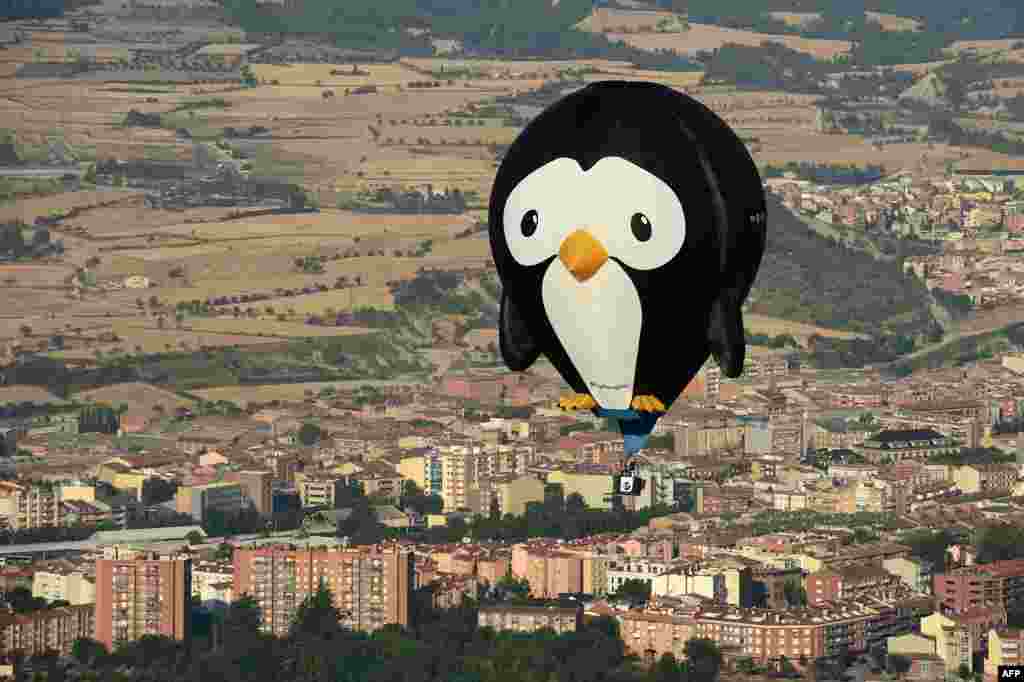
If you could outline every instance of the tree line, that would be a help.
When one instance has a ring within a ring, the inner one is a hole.
[[[454,609],[440,610],[431,607],[428,593],[421,592],[413,602],[410,626],[387,625],[371,633],[351,631],[340,625],[341,615],[330,590],[322,584],[300,604],[288,633],[278,637],[261,632],[261,612],[255,600],[246,594],[230,605],[224,615],[204,622],[194,611],[195,630],[214,635],[190,646],[162,636],[146,635],[111,652],[92,638],[75,641],[70,666],[54,655],[36,657],[33,667],[45,673],[49,682],[62,682],[72,676],[85,682],[194,682],[270,682],[612,682],[704,682],[716,680],[724,661],[719,647],[711,640],[693,638],[684,644],[685,661],[668,654],[651,665],[627,653],[617,620],[609,617],[586,618],[578,630],[560,634],[550,629],[527,632],[496,631],[488,627],[478,627],[478,603],[470,598]]]
[[[767,164],[761,171],[764,177],[773,178],[782,177],[787,173],[794,173],[798,179],[820,184],[865,184],[875,182],[881,178],[885,172],[884,166],[877,164],[868,164],[864,167],[860,167],[854,164],[820,164],[812,162],[796,162],[792,161],[782,165]]]

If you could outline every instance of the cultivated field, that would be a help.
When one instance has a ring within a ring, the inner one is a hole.
[[[680,33],[607,33],[608,37],[613,40],[621,40],[629,44],[643,49],[656,50],[668,49],[681,54],[702,50],[714,50],[728,43],[734,43],[742,45],[758,46],[767,41],[781,43],[791,49],[810,54],[819,59],[830,59],[835,56],[847,53],[852,45],[849,41],[814,39],[785,35],[773,35],[704,24],[690,24],[690,30]]]
[[[356,335],[374,333],[370,329],[359,327],[322,327],[306,324],[301,321],[279,321],[263,314],[259,319],[205,318],[189,317],[182,328],[197,333],[214,333],[260,337],[300,338],[305,337],[336,336]]]

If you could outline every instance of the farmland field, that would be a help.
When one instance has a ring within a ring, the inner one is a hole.
[[[819,59],[830,59],[834,56],[847,53],[852,45],[849,41],[802,38],[798,36],[765,34],[704,24],[690,24],[690,30],[682,33],[608,33],[609,40],[623,40],[628,44],[642,49],[655,50],[667,49],[681,53],[687,53],[699,50],[714,50],[727,43],[735,43],[743,45],[757,46],[766,41],[778,42],[793,50],[807,53]]]
[[[218,333],[232,335],[242,335],[293,338],[329,336],[338,336],[373,333],[373,330],[361,327],[323,327],[305,324],[301,321],[288,321],[284,322],[269,318],[255,319],[210,318],[190,317],[184,322],[183,329],[199,333]]]

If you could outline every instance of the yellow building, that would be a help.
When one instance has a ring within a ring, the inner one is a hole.
[[[965,227],[976,228],[988,225],[998,225],[1003,219],[1002,212],[998,209],[987,207],[977,207],[968,211],[965,223]]]
[[[560,483],[563,487],[563,491],[565,498],[576,492],[582,497],[589,508],[607,510],[611,508],[611,495],[613,488],[613,476],[609,474],[597,474],[555,471],[547,475],[547,483]]]
[[[143,484],[147,480],[148,476],[140,472],[134,471],[128,471],[126,472],[117,472],[114,476],[111,485],[118,490],[133,493],[137,500],[141,500]]]
[[[321,507],[334,508],[337,486],[345,484],[342,475],[319,472],[308,473],[301,472],[295,472],[295,485],[303,507]]]
[[[1017,468],[1010,464],[977,464],[956,467],[952,473],[953,480],[964,494],[973,494],[990,491],[1004,490],[1008,492],[1012,490],[1017,479]]]
[[[81,501],[90,503],[95,502],[95,487],[90,484],[78,483],[62,485],[60,489],[60,497],[62,501]]]
[[[987,641],[988,645],[988,650],[984,665],[984,675],[986,682],[993,682],[997,680],[998,667],[1006,665],[1019,665],[1024,662],[1024,630],[1007,628],[1007,629],[993,629],[989,630]]]
[[[963,664],[973,673],[973,661],[974,639],[969,629],[961,626],[953,620],[940,613],[935,613],[921,619],[921,634],[935,641],[935,654],[943,660],[947,672],[956,672]]]
[[[505,481],[501,481],[495,484],[493,494],[498,498],[498,507],[501,514],[511,514],[517,516],[525,515],[526,505],[531,502],[544,502],[544,483],[534,476],[521,476]]]
[[[93,579],[78,571],[63,572],[59,571],[36,571],[33,575],[32,593],[34,597],[41,597],[50,601],[64,600],[73,605],[91,604],[95,603],[95,583]]]
[[[427,458],[422,455],[416,455],[402,458],[398,464],[397,469],[402,478],[413,482],[421,490],[426,490],[428,486],[427,475]]]
[[[430,528],[443,526],[447,526],[448,518],[446,514],[428,514],[426,517],[427,527]]]

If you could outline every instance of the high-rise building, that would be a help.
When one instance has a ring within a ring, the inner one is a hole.
[[[7,613],[0,614],[0,655],[5,655],[15,652],[28,656],[43,654],[49,651],[56,651],[66,656],[70,654],[74,641],[79,638],[92,637],[94,629],[92,604],[45,609],[23,614]]]
[[[293,549],[281,545],[234,551],[234,595],[251,595],[261,607],[263,630],[279,636],[287,633],[298,608],[307,597],[316,592],[321,580],[332,592],[336,606],[342,613],[342,625],[353,630],[373,631],[387,624],[409,625],[409,608],[414,582],[413,554],[407,550],[379,545],[342,549]]]
[[[272,485],[273,473],[266,470],[243,470],[225,475],[225,481],[236,481],[241,485],[243,492],[258,513],[268,515],[272,513]]]
[[[155,553],[118,553],[116,558],[97,559],[96,566],[95,638],[112,650],[121,642],[135,640],[146,634],[162,635],[179,640],[188,640],[191,635],[189,606],[192,592],[191,582],[192,562],[188,556],[161,556]]]
[[[0,517],[5,517],[8,527],[15,530],[44,527],[55,527],[63,524],[63,516],[60,501],[60,491],[53,485],[39,484],[25,485],[4,481],[0,483]]]
[[[190,514],[197,523],[202,523],[210,510],[214,510],[229,513],[236,513],[245,509],[247,503],[241,484],[237,482],[219,481],[203,485],[185,486],[178,488],[176,495],[176,509],[179,513]]]

